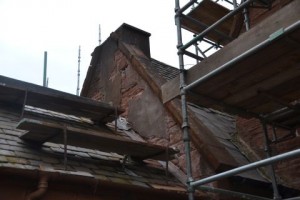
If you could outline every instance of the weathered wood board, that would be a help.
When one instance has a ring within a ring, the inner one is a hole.
[[[162,160],[167,160],[172,159],[175,153],[178,153],[174,149],[168,148],[162,146],[145,143],[131,140],[115,135],[112,131],[105,127],[94,129],[90,129],[77,127],[61,123],[54,123],[49,121],[24,118],[19,123],[17,127],[19,129],[25,130],[29,131],[20,137],[23,139],[40,145],[45,142],[64,143],[64,129],[67,133],[67,144],[69,145],[91,149],[94,149],[106,152],[112,152],[117,153],[123,155],[129,155],[136,158],[141,159],[146,159],[148,158]]]

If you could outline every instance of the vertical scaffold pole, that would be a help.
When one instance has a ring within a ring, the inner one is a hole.
[[[243,10],[244,20],[244,22],[246,29],[247,32],[250,28],[250,21],[248,13],[248,9],[246,6]],[[242,3],[246,2],[246,0],[243,0]]]
[[[191,183],[193,180],[192,175],[191,162],[190,145],[189,126],[187,109],[186,94],[184,87],[185,87],[185,72],[184,67],[183,52],[180,47],[184,44],[182,44],[182,39],[181,26],[180,17],[181,13],[179,13],[180,7],[179,0],[175,0],[175,13],[176,11],[175,17],[175,21],[177,28],[177,45],[179,61],[180,73],[180,84],[182,111],[182,123],[183,139],[185,147],[186,166],[187,180],[187,186],[188,196],[189,200],[194,200],[194,190],[192,186],[191,187]]]
[[[277,185],[277,182],[273,165],[269,165],[268,168],[270,175],[272,183],[273,191],[273,199],[276,200],[281,200],[282,198],[279,193]],[[269,158],[273,155],[271,155],[270,143],[268,135],[268,131],[267,124],[263,121],[261,121],[263,128],[265,144],[265,151],[268,159]]]

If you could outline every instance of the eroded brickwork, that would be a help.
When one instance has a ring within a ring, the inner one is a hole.
[[[140,129],[134,126],[134,122],[130,120],[130,113],[135,107],[131,106],[132,102],[140,101],[144,101],[144,98],[153,98],[153,97],[157,98],[153,92],[151,92],[149,86],[144,82],[131,65],[127,58],[123,55],[121,51],[117,51],[115,54],[115,66],[114,66],[121,75],[121,101],[120,106],[125,112],[121,115],[126,118],[128,121],[132,123],[135,129]],[[180,127],[174,120],[171,116],[163,107],[160,101],[158,100],[152,103],[160,105],[157,105],[162,111],[163,129],[157,127],[157,123],[155,123],[155,116],[147,116],[147,112],[143,117],[148,121],[153,122],[152,130],[159,131],[159,135],[148,135],[140,133],[148,142],[155,144],[177,148],[181,152],[177,156],[177,158],[171,161],[186,173],[186,167],[184,151],[184,146],[182,138],[182,132]],[[196,149],[192,147],[191,155],[193,162],[193,173],[194,177],[198,178],[207,175],[207,168],[201,173],[201,168],[200,159],[200,155]],[[145,95],[147,90],[148,95]],[[134,110],[135,113],[139,111]]]

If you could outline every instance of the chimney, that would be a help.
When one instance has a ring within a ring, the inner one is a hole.
[[[151,35],[151,34],[147,32],[137,28],[125,23],[123,23],[115,32],[121,41],[122,41],[128,44],[134,45],[137,47],[149,58],[151,57],[150,54],[150,45],[149,38]]]

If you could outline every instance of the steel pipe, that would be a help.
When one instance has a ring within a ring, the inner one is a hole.
[[[216,193],[233,197],[237,197],[242,199],[251,200],[272,200],[269,198],[267,198],[253,195],[239,192],[228,190],[217,188],[206,186],[200,186],[196,188],[199,190],[210,192]]]
[[[180,73],[180,85],[181,95],[182,117],[182,128],[185,150],[187,181],[187,188],[188,196],[189,200],[194,200],[194,191],[192,186],[190,185],[193,180],[192,176],[191,157],[190,146],[189,125],[188,119],[187,108],[186,96],[184,88],[185,84],[184,64],[183,53],[185,53],[179,49],[182,45],[182,37],[181,26],[180,15],[177,14],[180,9],[180,5],[179,0],[175,0],[175,9],[176,13],[175,17],[175,21],[177,28],[177,47],[179,51],[178,52],[179,63]]]
[[[224,64],[218,68],[208,73],[197,80],[191,83],[184,88],[186,90],[188,90],[194,87],[210,78],[215,75],[218,74],[239,61],[263,48],[268,45],[272,43],[274,38],[271,38],[271,40],[269,36],[269,38],[265,40],[257,45],[251,48],[238,56],[234,58],[228,62]],[[283,34],[282,32],[281,36],[290,32],[300,27],[300,21],[298,21],[296,22],[290,26],[284,29]]]
[[[289,198],[283,200],[300,200],[300,196],[297,197]]]
[[[242,9],[243,9],[248,6],[248,5],[254,1],[255,0],[249,0],[241,4],[240,5],[240,6],[230,12],[219,20],[213,24],[208,28],[206,29],[194,38],[187,43],[181,47],[179,48],[182,50],[184,50],[188,48],[196,42],[201,39],[208,33],[213,30],[219,25],[229,18],[233,16]]]
[[[204,60],[204,58],[198,55],[192,53],[188,51],[184,51],[184,54],[197,60],[201,60],[200,61]]]
[[[207,25],[189,16],[185,15],[181,15],[181,17],[186,19],[190,21],[198,26],[203,27],[201,28],[206,29],[210,26],[208,25]],[[220,31],[216,29],[213,30],[213,31],[220,36],[227,39],[228,40],[232,40],[233,38]],[[195,37],[197,36],[196,34]]]
[[[176,9],[176,14],[179,15],[181,14],[191,6],[198,1],[196,0],[190,0],[188,3],[181,8],[177,10]]]
[[[242,173],[246,171],[254,169],[268,165],[275,163],[279,161],[291,158],[298,156],[300,156],[300,149],[298,149],[292,151],[275,156],[262,160],[245,165],[228,171],[211,176],[200,180],[191,182],[191,186],[195,188],[201,185],[202,185],[219,180],[223,178],[225,178],[238,174]]]
[[[40,178],[37,189],[33,192],[29,194],[26,198],[26,200],[32,200],[39,199],[47,192],[48,186],[48,175],[46,173],[42,172],[40,172]]]
[[[269,174],[271,178],[272,183],[273,193],[274,200],[278,200],[282,199],[280,194],[279,193],[277,181],[275,173],[274,167],[273,165],[269,165],[268,168],[270,174]],[[268,135],[268,130],[266,122],[262,121],[261,122],[261,123],[263,127],[264,136],[265,144],[265,151],[268,158],[270,158],[272,154],[271,155],[270,143]]]

